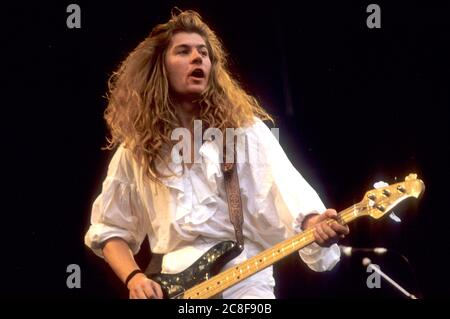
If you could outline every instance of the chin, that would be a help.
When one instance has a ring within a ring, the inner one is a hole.
[[[206,87],[199,87],[197,88],[193,88],[189,90],[186,91],[186,94],[191,95],[201,95],[206,89]]]
[[[182,90],[175,91],[177,90],[172,91],[172,93],[180,98],[186,97],[198,99],[206,89],[206,86],[202,85],[199,85],[195,86],[186,87]]]

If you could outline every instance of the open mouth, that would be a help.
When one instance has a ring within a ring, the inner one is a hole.
[[[198,69],[193,70],[193,72],[189,75],[196,78],[204,78],[205,76],[205,75],[202,69],[196,68]]]

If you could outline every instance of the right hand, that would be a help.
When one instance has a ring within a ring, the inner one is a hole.
[[[154,281],[150,279],[143,273],[139,273],[132,278],[128,283],[127,287],[129,290],[129,299],[163,299],[163,294],[160,285]]]

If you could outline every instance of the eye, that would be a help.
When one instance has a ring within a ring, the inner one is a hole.
[[[203,49],[200,53],[201,55],[205,57],[208,56],[208,51],[204,50]]]
[[[184,49],[180,51],[178,51],[178,54],[184,54],[182,55],[187,54],[189,53],[189,50],[188,49]]]

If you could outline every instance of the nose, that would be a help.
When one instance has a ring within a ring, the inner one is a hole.
[[[202,57],[200,53],[197,50],[193,50],[192,59],[192,63],[195,64],[201,64],[202,62]]]

